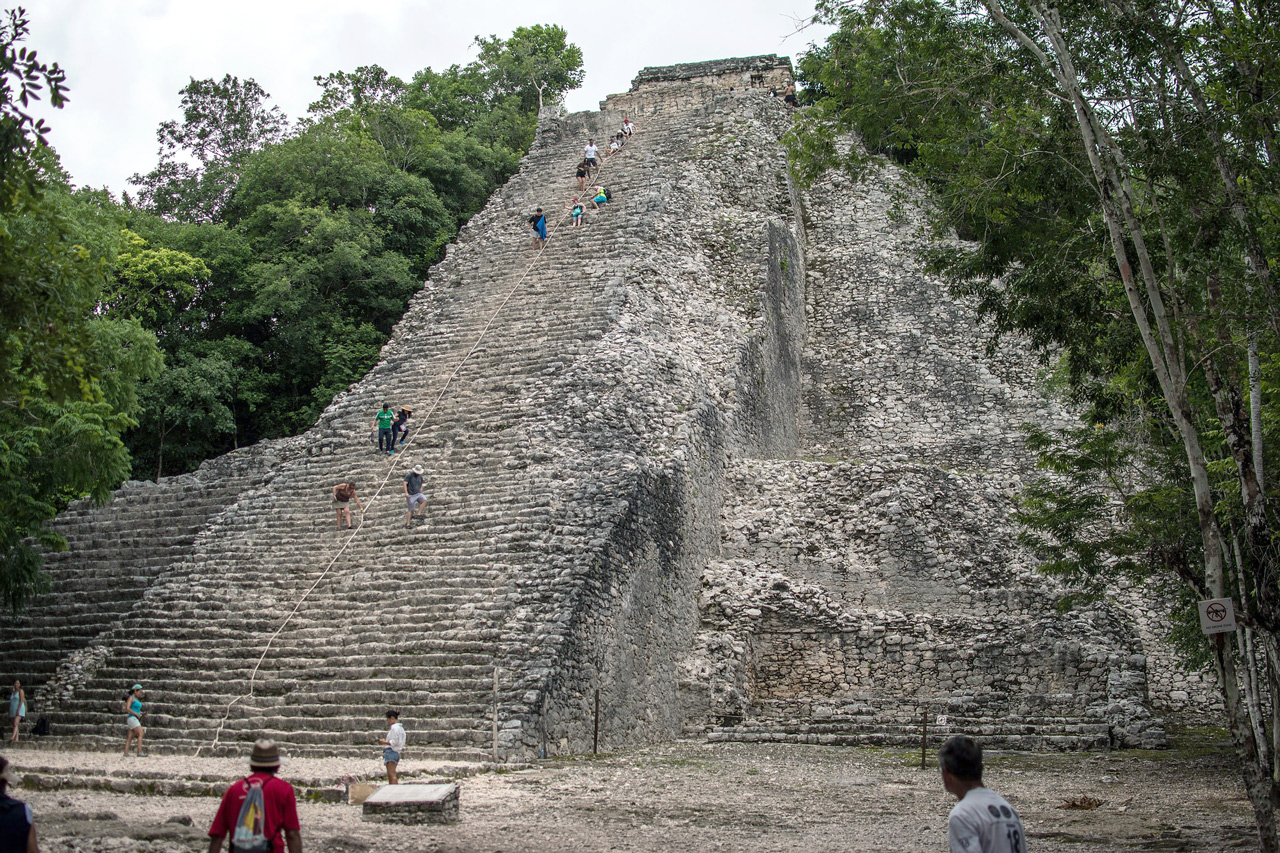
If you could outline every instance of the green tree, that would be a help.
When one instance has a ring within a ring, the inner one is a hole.
[[[57,63],[49,64],[39,61],[36,51],[20,45],[29,33],[29,21],[23,8],[13,10],[6,10],[0,23],[0,186],[16,192],[15,177],[29,175],[27,160],[36,145],[45,143],[48,128],[43,119],[36,119],[27,111],[32,101],[38,101],[44,89],[48,88],[49,106],[61,109],[68,100],[64,72]],[[0,213],[18,200],[12,196],[0,198]]]
[[[568,42],[566,30],[556,25],[535,25],[531,27],[518,27],[507,40],[492,35],[487,38],[476,37],[475,43],[479,48],[479,63],[490,71],[490,78],[501,92],[518,95],[526,109],[542,109],[546,97],[558,100],[564,93],[580,86],[586,73],[582,70],[583,55],[580,48]]]
[[[228,74],[221,81],[192,79],[181,91],[183,122],[166,121],[158,128],[159,165],[147,175],[135,174],[130,181],[139,187],[140,204],[160,214],[189,222],[217,221],[233,190],[247,156],[282,138],[287,128],[287,119],[277,107],[267,105],[270,97],[252,78],[242,81]]]
[[[974,294],[1000,330],[1022,330],[1044,348],[1062,347],[1070,390],[1106,432],[1115,430],[1137,468],[1126,477],[1106,476],[1112,457],[1095,434],[1033,435],[1055,477],[1028,493],[1028,538],[1052,569],[1094,593],[1114,570],[1155,573],[1183,584],[1184,600],[1232,596],[1245,626],[1238,636],[1197,641],[1218,669],[1230,728],[1239,748],[1264,850],[1280,850],[1274,814],[1280,799],[1277,731],[1280,660],[1280,552],[1274,490],[1264,473],[1275,461],[1275,368],[1280,311],[1269,269],[1276,245],[1275,91],[1280,90],[1277,56],[1255,46],[1278,41],[1280,23],[1263,3],[1096,0],[1056,4],[1039,0],[887,0],[860,4],[826,3],[822,10],[841,30],[802,69],[820,104],[792,142],[810,177],[836,160],[829,137],[833,129],[858,129],[875,149],[900,155],[936,194],[939,231],[954,229],[977,245],[934,253],[929,260],[962,292]],[[1083,481],[1108,492],[1112,504],[1079,493]]]
[[[249,80],[194,81],[183,90],[184,121],[161,125],[161,167],[143,179],[139,206],[125,202],[127,233],[111,268],[103,308],[112,317],[135,317],[156,333],[167,356],[165,372],[143,388],[139,425],[126,436],[139,475],[153,476],[190,469],[212,454],[262,439],[290,434],[309,426],[332,397],[372,367],[396,320],[458,229],[515,170],[535,131],[538,92],[558,94],[581,79],[581,54],[557,27],[518,29],[510,39],[486,41],[481,60],[437,74],[426,68],[408,84],[374,64],[315,78],[321,92],[306,117],[286,136],[281,115],[266,106],[266,95]]]
[[[19,9],[0,30],[0,78],[0,161],[5,165],[0,177],[0,601],[15,610],[47,586],[39,549],[66,546],[47,524],[69,500],[88,496],[103,501],[129,470],[129,458],[120,437],[137,407],[137,382],[159,368],[155,338],[136,322],[112,320],[96,312],[104,274],[116,247],[94,239],[113,232],[103,224],[96,208],[73,195],[53,153],[43,142],[44,127],[27,119],[12,98],[25,107],[40,79],[50,84],[52,105],[64,104],[60,72],[37,62],[34,53],[16,46],[27,34],[26,18]]]

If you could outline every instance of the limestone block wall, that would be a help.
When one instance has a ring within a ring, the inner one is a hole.
[[[678,667],[697,627],[696,595],[699,573],[718,546],[725,461],[732,457],[794,453],[803,327],[803,261],[794,194],[776,138],[782,103],[764,93],[702,87],[656,114],[636,117],[646,141],[653,137],[660,177],[632,209],[646,238],[641,253],[619,280],[624,295],[614,329],[564,375],[566,409],[592,427],[571,438],[581,453],[558,474],[578,486],[564,506],[565,527],[591,530],[584,551],[560,540],[529,585],[516,613],[536,613],[537,602],[562,596],[569,604],[554,623],[512,631],[510,661],[531,634],[556,651],[541,664],[526,668],[518,686],[521,700],[501,737],[537,753],[588,750],[595,734],[598,690],[600,742],[607,747],[671,737],[682,731],[683,712],[677,696]],[[552,144],[575,133],[575,115],[540,134]],[[637,429],[643,401],[655,400],[662,424]],[[725,114],[733,117],[734,131],[726,131]],[[620,113],[609,100],[605,115]]]
[[[297,751],[366,754],[387,706],[400,708],[415,750],[470,757],[516,757],[590,749],[597,725],[605,749],[711,729],[714,736],[855,741],[900,735],[898,727],[932,708],[1012,746],[1159,743],[1164,733],[1148,708],[1143,643],[1107,609],[1062,618],[1053,611],[1054,593],[1016,546],[1008,510],[1028,461],[1018,452],[1017,423],[1064,417],[1035,387],[1035,367],[1013,343],[989,359],[970,313],[914,268],[912,216],[889,215],[901,179],[889,168],[859,186],[834,178],[821,194],[797,193],[780,140],[793,114],[770,90],[791,78],[787,60],[765,57],[643,71],[631,92],[609,98],[600,112],[543,116],[535,144],[516,174],[464,228],[414,300],[369,374],[336,398],[306,435],[209,463],[207,477],[158,487],[156,506],[196,507],[117,602],[96,593],[99,576],[132,571],[122,529],[150,538],[162,518],[130,510],[130,487],[109,507],[65,520],[77,543],[54,571],[62,590],[82,585],[63,611],[45,600],[3,648],[13,672],[34,674],[58,699],[57,731],[91,744],[115,743],[121,685],[148,684],[153,749],[232,751],[265,732]],[[614,133],[627,113],[638,133],[600,174],[615,198],[578,229],[563,227],[584,139]],[[392,459],[373,453],[368,419],[383,401],[416,406],[414,443]],[[367,496],[384,489],[353,534],[335,532],[326,497],[333,483],[355,477]],[[413,463],[427,468],[427,518],[405,528],[399,481]],[[529,249],[526,217],[537,205],[550,212],[552,239],[540,256]],[[73,615],[90,626],[41,650],[48,627]],[[88,557],[99,552],[118,562],[104,574]]]
[[[634,80],[631,91],[613,96],[601,103],[602,110],[615,110],[642,124],[647,117],[686,110],[696,111],[704,108],[714,96],[752,91],[768,94],[780,93],[795,77],[789,58],[768,55],[668,66],[644,68]],[[757,114],[756,119],[776,122],[783,119],[785,112],[779,111],[769,119]],[[721,107],[721,115],[732,116],[736,111]]]
[[[1004,339],[993,353],[973,306],[950,296],[942,283],[924,274],[915,258],[924,221],[922,197],[887,163],[857,181],[832,173],[804,198],[807,332],[804,352],[798,459],[736,461],[727,477],[720,552],[703,571],[700,630],[684,666],[681,691],[691,729],[722,739],[897,743],[918,741],[921,716],[946,719],[934,735],[964,730],[994,744],[1023,747],[1096,748],[1161,745],[1166,735],[1147,694],[1148,655],[1143,642],[1114,606],[1063,614],[1054,607],[1061,590],[1036,572],[1033,558],[1019,546],[1012,512],[1019,487],[1033,469],[1019,430],[1021,423],[1069,424],[1071,415],[1043,390],[1038,362],[1017,338]]]

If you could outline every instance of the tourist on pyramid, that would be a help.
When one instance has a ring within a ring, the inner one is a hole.
[[[611,154],[615,153],[621,148],[621,144],[617,135],[611,138],[609,145],[609,153]]]
[[[399,721],[399,712],[394,710],[388,710],[386,716],[389,729],[386,738],[380,739],[379,743],[385,746],[383,753],[383,757],[389,784],[398,784],[397,767],[406,742],[406,733]]]
[[[332,491],[333,506],[336,511],[338,529],[343,530],[345,517],[345,526],[349,529],[353,527],[350,511],[350,503],[354,501],[358,509],[363,513],[363,507],[358,497],[355,484],[349,481],[337,484]]]
[[[423,477],[423,468],[419,465],[413,468],[410,474],[405,477],[403,487],[408,509],[404,527],[410,528],[416,507],[427,504],[427,497],[422,493]]]
[[[17,780],[7,759],[0,757],[0,851],[18,853],[39,853],[37,838],[31,809],[25,802],[12,798],[8,792],[9,786],[17,786]]]
[[[594,139],[589,139],[587,145],[583,148],[584,158],[587,165],[587,172],[588,178],[597,165],[598,148],[594,143]]]
[[[571,213],[571,219],[574,227],[582,226],[583,222],[584,207],[578,198],[574,198]]]
[[[374,426],[377,430],[379,452],[394,453],[394,446],[392,430],[392,426],[395,415],[392,411],[390,403],[384,403],[381,410],[375,414]]]
[[[949,850],[953,853],[1026,853],[1025,831],[1017,813],[1005,799],[982,784],[983,761],[981,746],[970,737],[958,735],[947,739],[938,753],[944,789],[958,798],[960,802],[951,810],[948,820]]]
[[[630,137],[634,131],[634,126],[630,119],[624,116],[622,128],[623,133],[628,137]]]
[[[545,243],[547,239],[546,219],[544,215],[541,207],[538,207],[534,215],[530,216],[528,220],[534,232],[533,243],[533,248],[537,249],[542,247]]]
[[[210,838],[209,853],[219,853],[225,838],[230,835],[233,849],[258,849],[254,844],[270,843],[274,853],[297,853],[301,853],[302,846],[296,798],[293,786],[276,776],[281,763],[278,747],[273,740],[259,739],[254,744],[249,761],[250,775],[227,788],[208,834]]]
[[[796,88],[793,82],[788,82],[788,83],[783,92],[784,102],[790,106],[794,107],[797,105],[796,92]]]
[[[407,435],[407,421],[412,415],[412,408],[405,406],[401,406],[392,427],[392,438],[393,446],[402,444],[406,441]]]
[[[585,159],[578,164],[576,171],[576,177],[578,181],[578,188],[579,192],[585,191],[586,181],[588,174],[588,165]]]
[[[19,740],[19,727],[22,720],[26,715],[27,711],[26,706],[25,692],[19,679],[15,679],[10,699],[10,717],[12,721],[12,734],[8,742],[16,744]]]
[[[145,730],[141,722],[142,714],[142,697],[143,689],[141,684],[135,684],[126,695],[124,702],[124,709],[126,716],[127,738],[123,754],[128,757],[130,745],[135,737],[137,741],[136,753],[138,757],[142,757],[143,737]]]
[[[592,203],[594,209],[599,210],[601,204],[604,204],[611,200],[611,193],[605,186],[597,186],[593,188]]]

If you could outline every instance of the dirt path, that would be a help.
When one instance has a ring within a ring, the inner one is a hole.
[[[945,851],[945,816],[952,803],[941,790],[936,769],[920,770],[918,755],[863,749],[795,746],[680,743],[609,756],[546,761],[533,770],[468,777],[461,781],[462,822],[449,826],[400,827],[362,823],[358,806],[302,803],[300,809],[306,851],[436,853],[603,851],[739,851],[755,853],[770,851]],[[1230,751],[1215,745],[1169,752],[1098,755],[989,755],[987,781],[1018,808],[1028,829],[1031,851],[1215,851],[1256,849],[1250,812]],[[213,798],[146,796],[68,789],[18,792],[35,810],[44,853],[118,851],[173,853],[208,849],[204,834],[217,804]],[[350,761],[323,759],[289,762],[281,776],[313,779],[369,770]],[[90,753],[49,755],[27,749],[10,756],[16,762],[107,767],[120,758]],[[119,765],[132,771],[151,761],[157,768],[188,767],[190,772],[240,771],[235,763],[160,756]],[[1095,810],[1071,810],[1058,807],[1082,796],[1103,800]]]

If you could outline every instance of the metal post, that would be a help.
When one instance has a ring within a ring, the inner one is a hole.
[[[927,769],[927,725],[928,707],[922,708],[921,752],[921,770]]]
[[[539,758],[546,759],[548,755],[548,748],[547,723],[548,695],[545,691],[542,696],[541,708],[538,725],[540,744],[540,751]]]
[[[598,754],[599,734],[600,690],[597,688],[594,695],[594,714],[593,737],[593,755]]]
[[[493,673],[493,707],[492,730],[492,760],[494,764],[498,764],[499,722],[498,687],[499,673],[499,668],[495,666]]]

